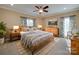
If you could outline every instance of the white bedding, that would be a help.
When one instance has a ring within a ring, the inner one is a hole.
[[[30,31],[26,32],[21,32],[21,40],[22,42],[25,46],[31,48],[29,47],[34,46],[45,40],[49,39],[50,37],[52,40],[53,36],[53,33],[46,32],[38,30],[34,31]]]

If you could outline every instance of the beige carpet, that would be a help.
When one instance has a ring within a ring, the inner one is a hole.
[[[34,54],[36,55],[69,55],[70,54],[68,48],[66,40],[63,38],[55,38],[54,41],[51,42],[44,47],[39,51]],[[0,45],[0,55],[31,55],[31,53],[28,49],[24,49],[23,46],[22,46],[20,41],[16,41],[12,42],[3,44],[5,45]]]

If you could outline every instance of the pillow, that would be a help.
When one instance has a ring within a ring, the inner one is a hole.
[[[39,30],[35,27],[33,27],[33,30]]]
[[[33,31],[38,30],[36,27],[24,27],[24,31]]]

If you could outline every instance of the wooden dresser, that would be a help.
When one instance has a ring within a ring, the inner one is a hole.
[[[59,36],[59,28],[55,27],[50,27],[52,28],[46,28],[45,31],[53,33],[54,36]]]
[[[71,54],[74,55],[79,55],[79,37],[73,37],[71,41]]]

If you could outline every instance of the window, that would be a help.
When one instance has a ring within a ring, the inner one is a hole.
[[[73,16],[61,17],[59,22],[60,34],[61,37],[67,37],[68,33],[70,32],[73,33],[71,32],[76,32],[75,28],[76,30],[75,19],[76,21],[75,16],[76,15],[71,15]]]
[[[73,32],[74,29],[76,33],[76,31],[75,28],[76,30],[75,26],[76,28],[75,23],[75,16],[70,16],[68,17],[64,17],[64,36],[66,37],[68,33],[69,32]]]
[[[32,19],[27,19],[27,26],[33,26],[34,22]]]
[[[23,18],[22,16],[21,20],[21,24],[24,26],[35,26],[35,20],[28,18]]]

